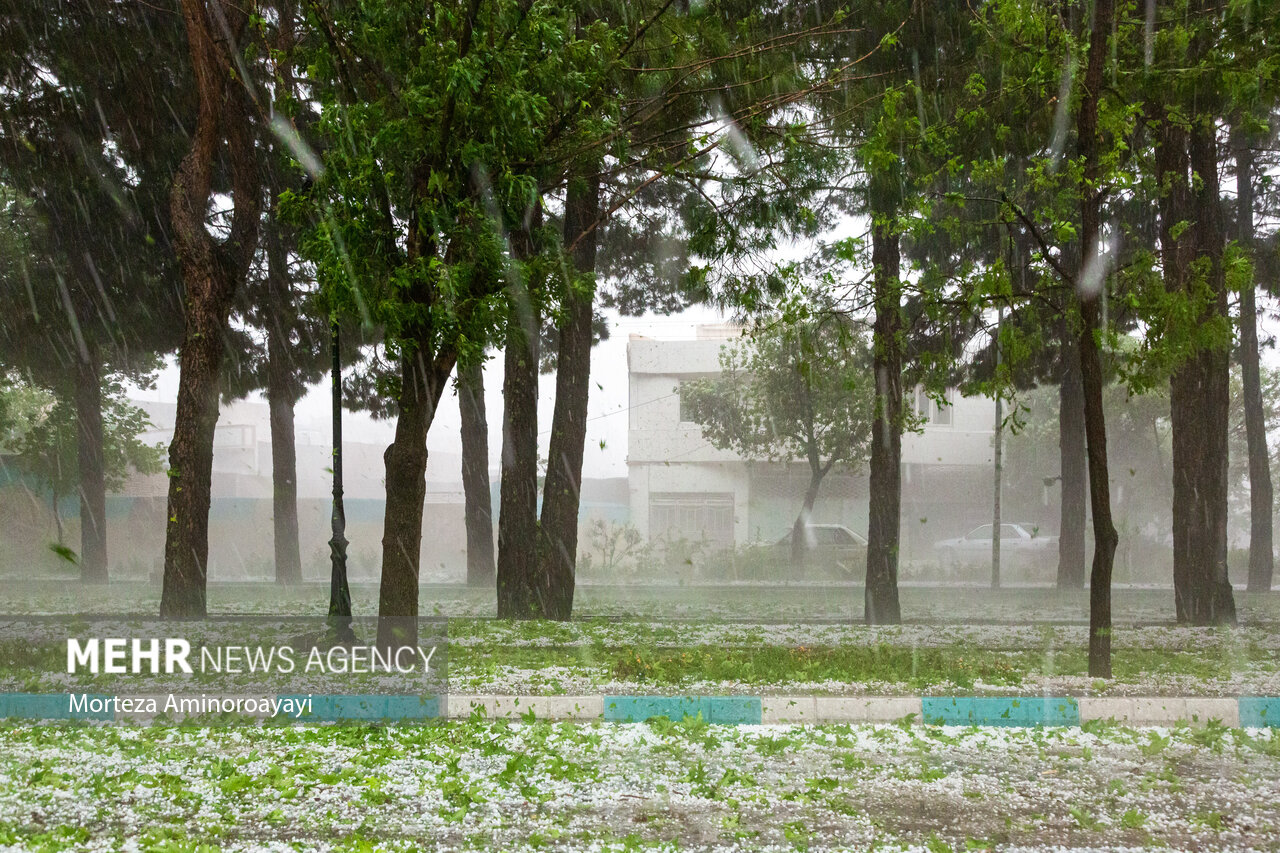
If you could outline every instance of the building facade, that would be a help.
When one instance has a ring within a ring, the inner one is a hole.
[[[700,326],[693,340],[662,340],[633,335],[628,344],[629,397],[628,478],[631,521],[650,542],[700,539],[715,549],[776,541],[789,530],[800,508],[810,473],[803,461],[789,464],[744,460],[732,452],[715,448],[681,410],[680,383],[719,374],[721,349],[742,334],[739,326]],[[950,394],[942,406],[918,389],[908,394],[907,404],[915,407],[925,421],[920,431],[903,436],[903,560],[931,559],[932,541],[961,534],[990,519],[993,487],[995,405],[991,399]],[[868,512],[867,471],[834,471],[826,477],[812,517],[815,522],[843,524],[865,536]]]

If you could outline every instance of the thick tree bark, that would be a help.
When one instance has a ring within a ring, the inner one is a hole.
[[[1261,383],[1257,325],[1256,288],[1250,285],[1240,293],[1240,340],[1239,347],[1243,386],[1244,415],[1248,453],[1250,493],[1250,545],[1248,579],[1248,592],[1265,592],[1271,589],[1274,569],[1273,520],[1273,491]],[[1240,245],[1252,256],[1254,244],[1253,203],[1253,153],[1248,139],[1236,138],[1238,237]]]
[[[459,370],[458,391],[461,416],[462,467],[467,545],[467,585],[472,586],[492,586],[495,582],[494,536],[488,463],[488,428],[485,409],[483,374],[483,364],[477,363]]]
[[[538,385],[537,322],[526,291],[516,288],[510,297],[504,365],[502,473],[500,487],[497,574],[497,614],[499,618],[518,619],[539,618],[543,616],[537,596],[538,587],[536,549],[538,516],[537,447],[537,389]]]
[[[599,209],[600,179],[595,175],[570,181],[565,210],[564,243],[571,248],[574,270],[579,277],[566,295],[565,316],[559,333],[555,399],[539,533],[538,561],[539,595],[542,614],[548,619],[567,620],[571,617],[574,594],[582,471],[588,406],[596,255]]]
[[[160,617],[168,619],[201,618],[205,617],[208,545],[208,517],[211,499],[211,474],[214,436],[218,412],[218,378],[223,349],[223,335],[230,305],[231,283],[211,277],[199,285],[212,299],[198,301],[188,296],[186,330],[180,353],[180,378],[174,435],[169,448],[169,484],[164,583]]]
[[[77,457],[79,488],[79,510],[81,530],[81,580],[87,583],[104,583],[108,582],[107,535],[105,512],[106,488],[105,484],[104,443],[101,385],[97,364],[92,360],[78,362],[73,377],[77,432]]]
[[[216,11],[200,0],[183,0],[182,5],[199,102],[199,114],[189,149],[174,177],[170,214],[185,291],[183,340],[179,351],[180,375],[174,435],[171,444],[164,577],[160,614],[164,619],[189,619],[205,617],[210,489],[214,431],[218,415],[219,372],[230,305],[236,288],[244,277],[256,246],[261,190],[243,85],[229,73],[229,58],[220,44],[230,51],[247,18],[237,6],[216,0]],[[228,238],[216,245],[205,225],[218,146],[225,137],[235,206]]]
[[[268,327],[268,380],[267,393],[272,452],[272,465],[275,581],[280,584],[299,583],[302,579],[297,508],[297,486],[293,381],[290,361],[287,355],[287,341],[280,340],[281,334]]]
[[[387,649],[417,644],[419,573],[425,494],[425,474],[428,456],[426,444],[428,432],[454,361],[449,353],[440,354],[433,360],[428,357],[427,342],[430,338],[424,334],[407,347],[400,364],[401,382],[395,438],[385,452],[386,494],[378,619],[377,646]]]
[[[1080,589],[1084,587],[1086,555],[1086,519],[1087,482],[1086,432],[1084,413],[1084,397],[1078,341],[1074,340],[1075,331],[1068,329],[1063,339],[1063,369],[1059,387],[1060,409],[1059,416],[1061,496],[1057,585],[1059,589]]]
[[[508,309],[504,358],[503,411],[503,434],[498,532],[497,581],[497,617],[526,619],[543,617],[538,592],[541,586],[537,577],[538,493],[537,408],[539,361],[540,310],[522,264],[535,254],[534,233],[541,224],[541,206],[536,204],[527,222],[510,233],[512,265],[507,274],[506,293]]]
[[[200,289],[213,298],[207,300],[188,297],[186,331],[180,353],[180,378],[174,435],[169,448],[169,484],[164,583],[160,617],[168,619],[203,618],[206,613],[206,573],[208,550],[208,516],[211,498],[211,474],[214,436],[218,412],[218,378],[223,349],[222,335],[228,315],[230,283],[212,276],[200,283]]]
[[[873,365],[876,393],[875,415],[873,420],[869,480],[869,514],[867,568],[864,595],[867,624],[898,624],[901,618],[897,581],[900,540],[902,406],[902,333],[899,237],[891,221],[881,221],[872,226],[872,261],[874,270],[875,314],[873,337]],[[884,212],[872,210],[878,218]]]
[[[1094,292],[1077,285],[1082,323],[1079,341],[1080,374],[1083,389],[1089,489],[1093,520],[1095,544],[1090,583],[1090,623],[1088,664],[1090,677],[1110,678],[1112,638],[1111,587],[1115,552],[1118,540],[1111,513],[1101,359],[1098,335],[1102,301],[1106,298],[1105,270],[1095,270],[1101,285]],[[1091,277],[1087,271],[1091,264],[1105,264],[1100,250],[1102,191],[1099,185],[1099,152],[1098,107],[1103,85],[1103,72],[1114,11],[1114,0],[1096,0],[1083,95],[1077,119],[1077,145],[1083,160],[1081,215],[1082,280]]]
[[[1178,622],[1203,625],[1235,623],[1235,606],[1227,572],[1227,442],[1229,395],[1228,349],[1225,342],[1219,346],[1198,346],[1175,371],[1170,381],[1170,403],[1173,440],[1173,532],[1175,604]],[[1170,121],[1162,121],[1156,143],[1156,173],[1160,185],[1167,188],[1161,199],[1161,256],[1166,288],[1198,307],[1198,322],[1204,324],[1226,316],[1227,298],[1222,260],[1223,238],[1214,130],[1209,122],[1198,122],[1190,131]]]

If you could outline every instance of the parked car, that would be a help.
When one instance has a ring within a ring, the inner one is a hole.
[[[1057,558],[1058,536],[1040,534],[1036,526],[1024,523],[1001,523],[1001,558],[1003,563],[1007,559],[1010,565],[1039,566],[1051,564]],[[964,536],[935,542],[934,547],[939,563],[944,569],[953,570],[963,566],[979,564],[990,565],[993,524],[984,524],[975,528]]]
[[[809,541],[809,549],[806,556],[806,567],[829,570],[832,575],[840,579],[862,581],[865,577],[867,553],[867,539],[841,524],[807,524],[806,530]],[[774,544],[780,560],[790,560],[793,533],[794,528]]]

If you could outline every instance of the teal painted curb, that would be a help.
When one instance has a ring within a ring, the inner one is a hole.
[[[796,721],[815,724],[888,722],[887,720],[850,712],[871,702],[919,703],[921,721],[933,725],[1026,727],[1043,726],[1080,726],[1082,719],[1080,702],[1086,702],[1086,717],[1099,716],[1098,702],[1126,703],[1126,698],[1083,700],[1067,697],[850,697],[667,696],[594,696],[567,697],[604,710],[583,714],[577,705],[572,713],[559,708],[554,700],[566,698],[553,696],[499,697],[479,695],[473,698],[483,703],[500,699],[518,706],[522,700],[541,703],[549,712],[539,718],[637,722],[663,717],[676,721],[692,716],[714,724],[761,724],[766,704],[772,719],[778,719],[780,703],[808,708]],[[310,701],[310,710],[298,718],[289,713],[269,719],[275,722],[419,722],[444,718],[447,705],[445,697],[408,695],[281,694],[279,700]],[[115,695],[70,693],[45,694],[0,693],[0,719],[116,721]],[[1240,728],[1280,727],[1280,697],[1241,697],[1212,700],[1227,710],[1236,701]],[[1197,722],[1185,712],[1191,701],[1173,697],[1162,714],[1146,711],[1140,725],[1177,725]],[[1140,697],[1146,705],[1159,704],[1159,697]]]
[[[640,722],[662,716],[675,721],[700,716],[705,722],[717,724],[759,724],[763,721],[760,697],[710,696],[604,696],[604,720],[618,722]]]
[[[438,696],[388,695],[319,695],[287,694],[277,698],[301,701],[311,699],[310,712],[295,718],[280,718],[298,722],[379,721],[411,721],[440,718],[441,703]]]
[[[1240,726],[1249,728],[1280,727],[1280,697],[1240,697],[1238,701]]]
[[[105,694],[33,694],[12,693],[0,695],[0,718],[75,720],[113,720],[115,715],[113,697]],[[73,696],[78,704],[83,696],[86,708],[73,710],[72,702]]]
[[[925,723],[947,725],[1022,726],[1080,726],[1079,706],[1074,698],[1028,697],[923,697],[922,702],[922,716]]]

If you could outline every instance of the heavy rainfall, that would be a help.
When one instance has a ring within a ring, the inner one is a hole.
[[[1275,431],[1280,414],[1280,4],[1271,0],[1037,0],[745,3],[738,0],[379,0],[0,0],[0,720],[0,849],[899,849],[1276,849],[1280,838],[1280,598],[1275,589]],[[413,677],[331,666],[316,680],[260,671],[75,670],[98,641],[133,653],[178,642],[204,658],[370,660],[411,649]]]

